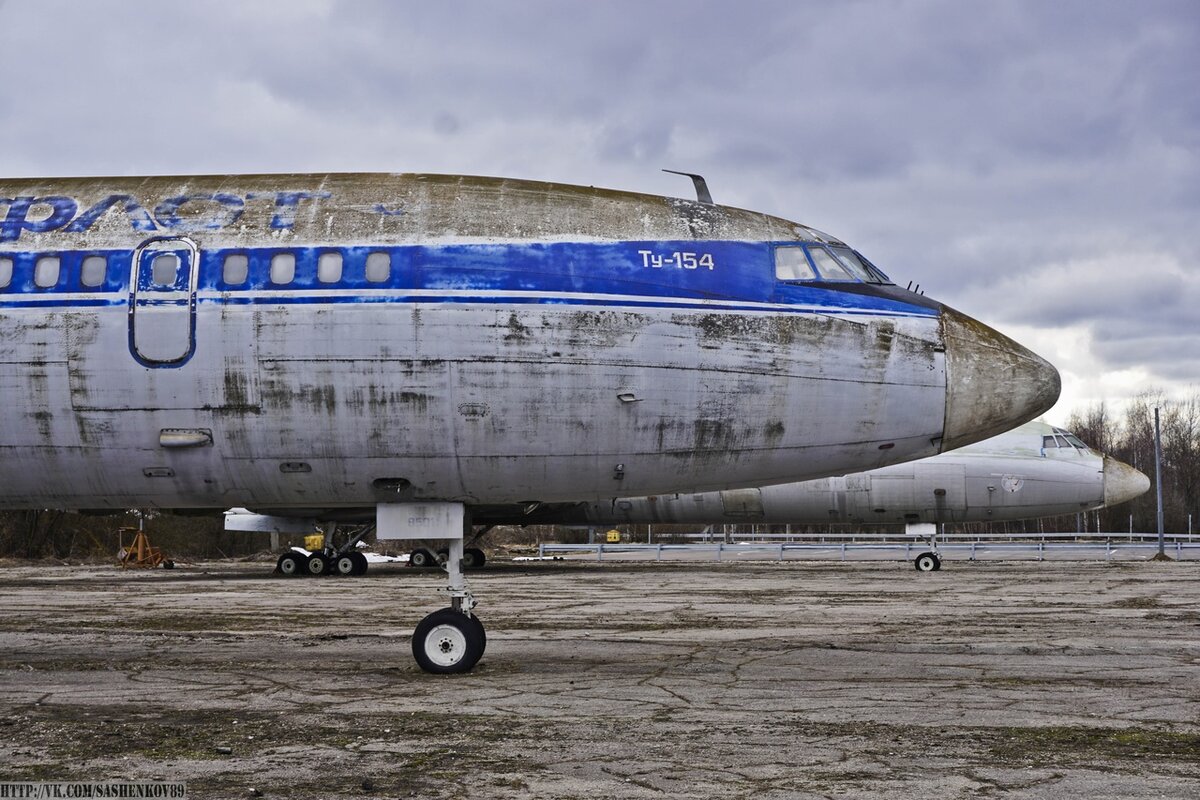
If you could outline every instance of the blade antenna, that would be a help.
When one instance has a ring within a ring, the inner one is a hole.
[[[697,195],[697,200],[701,203],[710,205],[714,205],[713,200],[703,176],[696,174],[667,169],[662,169],[663,172],[685,176],[692,179]]]

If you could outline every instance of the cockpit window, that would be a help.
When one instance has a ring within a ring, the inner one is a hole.
[[[843,247],[831,247],[831,251],[841,264],[855,277],[864,282],[873,283],[879,282],[859,259],[851,249]]]
[[[823,280],[830,281],[850,281],[854,279],[847,269],[827,250],[822,247],[810,246],[809,251],[812,259]]]
[[[885,273],[859,252],[855,251],[855,254],[863,265],[875,276],[877,282],[890,285],[894,283]]]
[[[1084,452],[1091,452],[1091,448],[1078,438],[1072,434],[1061,429],[1055,428],[1053,435],[1047,435],[1043,436],[1043,449],[1055,448],[1064,449],[1077,449]]]
[[[790,282],[801,281],[825,281],[848,282],[854,281],[875,284],[893,284],[887,276],[859,253],[839,242],[833,241],[827,243],[786,244],[777,245],[774,251],[777,280]]]
[[[780,246],[775,248],[775,266],[777,279],[784,281],[797,281],[816,280],[816,275],[801,246]]]

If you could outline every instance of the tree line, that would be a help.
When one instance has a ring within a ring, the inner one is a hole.
[[[1103,401],[1072,413],[1066,428],[1093,447],[1133,466],[1150,477],[1151,490],[1128,503],[1098,512],[1104,530],[1119,531],[1128,530],[1131,514],[1134,532],[1157,532],[1157,508],[1155,478],[1155,408],[1159,410],[1159,425],[1161,433],[1161,473],[1165,533],[1187,533],[1200,531],[1200,391],[1194,390],[1182,398],[1171,398],[1159,389],[1140,393],[1128,404],[1119,419]]]

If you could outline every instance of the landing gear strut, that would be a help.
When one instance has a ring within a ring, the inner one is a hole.
[[[424,671],[437,674],[449,674],[466,672],[472,669],[482,656],[486,647],[486,634],[482,623],[472,612],[476,602],[468,588],[462,574],[464,555],[463,541],[459,539],[450,542],[444,565],[449,578],[448,590],[452,605],[429,614],[417,626],[412,637],[412,650],[415,660]]]
[[[941,567],[941,560],[937,550],[936,538],[937,534],[937,524],[911,524],[906,527],[906,532],[912,535],[920,535],[928,532],[930,550],[920,553],[914,560],[914,565],[917,571],[922,572],[940,571]]]
[[[377,539],[382,540],[394,539],[428,541],[435,547],[444,542],[446,555],[440,565],[447,572],[450,606],[436,611],[422,619],[415,628],[411,644],[413,656],[421,669],[434,674],[451,674],[468,672],[478,663],[486,648],[486,635],[482,622],[472,613],[476,603],[463,577],[465,540],[472,530],[465,507],[461,503],[429,502],[425,503],[382,503],[376,507]],[[414,553],[429,550],[419,547]]]

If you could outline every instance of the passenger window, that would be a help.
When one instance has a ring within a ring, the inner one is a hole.
[[[270,268],[270,281],[274,284],[289,284],[294,280],[296,260],[295,255],[291,253],[279,253],[272,257]]]
[[[61,261],[59,257],[55,256],[48,256],[37,259],[35,267],[34,280],[35,285],[40,288],[47,288],[55,286],[58,282],[61,269]]]
[[[89,256],[83,259],[81,270],[81,284],[88,287],[97,287],[104,283],[107,267],[107,259],[102,256]]]
[[[383,252],[372,252],[367,257],[365,269],[365,276],[367,281],[375,283],[380,283],[385,282],[390,278],[391,270],[391,257],[389,253]]]
[[[179,257],[173,253],[163,253],[154,257],[151,267],[151,278],[153,285],[161,287],[173,287],[177,281],[180,262]]]
[[[799,246],[781,246],[775,248],[775,268],[777,280],[792,281],[814,280],[816,276],[806,256],[803,248]]]
[[[808,248],[812,259],[823,279],[827,281],[852,281],[852,277],[846,269],[824,248],[815,246]]]
[[[343,258],[341,253],[333,252],[321,253],[318,259],[318,268],[317,273],[318,281],[325,283],[334,283],[341,280],[343,271]]]
[[[5,288],[9,286],[12,280],[13,268],[13,260],[10,258],[0,258],[0,288]]]
[[[226,285],[231,286],[242,285],[248,280],[248,256],[241,254],[232,254],[226,256],[223,263],[223,281]]]

